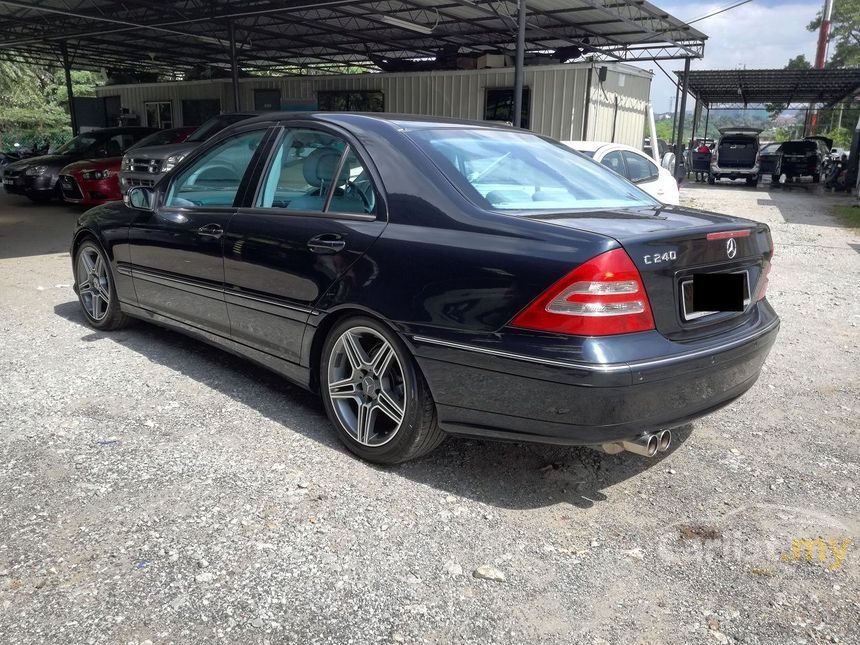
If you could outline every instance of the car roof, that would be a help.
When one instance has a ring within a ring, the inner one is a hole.
[[[530,131],[495,122],[409,114],[366,112],[309,111],[311,112],[275,112],[263,114],[243,122],[244,126],[258,122],[273,122],[286,123],[293,120],[313,120],[347,126],[351,125],[364,126],[371,122],[401,130],[419,130],[443,128],[447,129],[456,128],[471,129],[476,128],[524,133],[542,136]]]
[[[577,141],[564,141],[561,143],[581,152],[596,152],[601,149],[606,147],[610,147],[614,150],[624,150],[634,152],[646,157],[653,161],[649,156],[641,150],[629,145],[617,143],[589,141]]]

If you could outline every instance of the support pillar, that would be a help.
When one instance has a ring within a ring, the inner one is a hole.
[[[232,83],[234,110],[237,112],[241,110],[240,99],[239,74],[235,33],[235,26],[232,20],[229,23],[229,43]]]
[[[514,103],[513,126],[518,128],[522,126],[522,106],[524,78],[524,59],[527,4],[526,0],[518,0],[518,23],[514,83]]]
[[[73,136],[78,134],[77,120],[74,107],[74,97],[71,76],[71,70],[67,44],[65,41],[60,41],[60,49],[62,57],[67,93],[71,127]]]
[[[688,88],[688,80],[690,68],[690,58],[685,58],[683,81],[683,88],[681,92],[678,125],[678,131],[676,141],[676,152],[674,174],[675,178],[680,181],[684,170],[682,162],[682,157],[684,149],[684,126]]]

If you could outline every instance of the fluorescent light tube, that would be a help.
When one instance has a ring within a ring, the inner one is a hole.
[[[429,35],[433,33],[433,28],[404,20],[395,17],[384,15],[379,15],[378,18],[385,23],[405,29],[426,35]]]

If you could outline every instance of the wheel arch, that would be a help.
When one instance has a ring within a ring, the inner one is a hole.
[[[319,393],[319,371],[323,346],[331,330],[340,322],[348,317],[361,316],[368,317],[385,326],[393,333],[403,340],[408,350],[410,345],[403,337],[403,333],[392,323],[377,312],[351,303],[326,313],[316,326],[307,330],[304,344],[306,348],[309,373],[309,386],[312,391]]]

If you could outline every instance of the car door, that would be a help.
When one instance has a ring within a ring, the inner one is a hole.
[[[302,337],[315,303],[364,253],[384,229],[386,221],[383,204],[365,155],[343,136],[317,127],[296,127],[282,129],[273,145],[267,165],[254,194],[249,194],[246,206],[238,208],[225,236],[225,292],[234,340],[295,363],[300,363]]]
[[[194,326],[228,337],[230,329],[223,291],[224,277],[222,238],[234,214],[237,196],[248,182],[256,157],[256,152],[267,132],[265,126],[235,135],[200,153],[177,173],[159,184],[154,211],[142,211],[131,225],[129,234],[131,270],[139,306]]]

